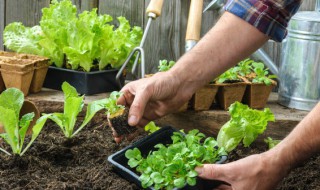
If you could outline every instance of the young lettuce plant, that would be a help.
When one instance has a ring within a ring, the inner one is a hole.
[[[229,111],[231,118],[228,122],[223,125],[218,134],[217,141],[219,147],[224,147],[227,152],[230,152],[238,146],[242,141],[245,147],[247,147],[256,139],[258,135],[262,134],[266,129],[267,125],[269,121],[275,121],[274,115],[269,108],[265,108],[263,111],[251,109],[246,105],[242,104],[238,102],[234,102],[229,108]]]
[[[48,117],[58,125],[63,132],[64,134],[67,138],[71,138],[73,137],[83,129],[90,121],[96,113],[97,112],[103,108],[99,105],[104,103],[105,101],[104,99],[95,101],[90,103],[87,108],[87,110],[85,118],[79,128],[74,132],[78,114],[82,111],[84,104],[84,96],[79,96],[75,88],[70,85],[69,83],[65,82],[62,85],[62,90],[64,94],[64,112],[62,113],[58,113],[44,114]]]
[[[25,137],[31,121],[32,121],[35,115],[34,113],[28,113],[22,116],[19,121],[19,114],[23,104],[24,100],[24,94],[20,90],[13,88],[9,88],[3,92],[0,96],[0,125],[2,125],[5,131],[5,133],[0,134],[0,137],[4,139],[10,146],[13,154],[21,156],[24,154],[33,143],[40,133],[47,119],[47,116],[43,116],[39,118],[35,124],[32,129],[32,136],[30,141],[24,149],[24,145]],[[4,149],[0,148],[0,152],[1,151],[9,155],[12,155]]]
[[[185,135],[179,132],[175,132],[171,138],[173,143],[168,145],[158,144],[155,146],[156,150],[149,152],[148,156],[145,159],[138,148],[130,149],[126,151],[125,156],[129,159],[128,164],[131,168],[136,168],[136,171],[141,174],[140,179],[143,189],[152,186],[156,189],[165,189],[170,190],[176,187],[181,188],[188,184],[192,186],[196,185],[196,176],[199,174],[195,171],[195,167],[200,166],[204,163],[213,163],[219,160],[221,156],[226,154],[223,148],[218,148],[215,139],[211,137],[206,138],[203,142],[205,135],[197,130],[193,130]]]
[[[175,61],[169,61],[169,62],[166,60],[161,60],[160,59],[158,68],[159,72],[169,71],[167,70],[171,69],[175,64]]]
[[[236,82],[240,82],[241,80],[238,75],[238,71],[236,67],[232,67],[234,68],[231,68],[219,76],[216,80],[217,83]]]
[[[122,95],[122,93],[114,90],[106,100],[104,107],[107,111],[106,113],[107,115],[109,125],[119,136],[132,133],[138,128],[130,126],[129,127],[128,121],[128,117],[129,109],[122,105],[118,105],[117,102],[118,98]]]
[[[155,132],[161,128],[155,124],[156,123],[152,121],[148,123],[144,128],[144,130],[150,134],[154,133]]]
[[[264,64],[260,62],[254,62],[253,64],[252,62],[253,68],[253,70],[256,75],[256,77],[251,81],[254,83],[263,83],[269,86],[270,85],[272,84],[272,80],[271,79],[277,77],[274,75],[268,75],[269,73],[268,69],[266,69],[264,68]]]

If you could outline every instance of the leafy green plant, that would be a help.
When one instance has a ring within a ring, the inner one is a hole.
[[[170,69],[175,65],[175,61],[160,60],[159,63],[158,69],[160,73],[161,72],[168,71]]]
[[[155,132],[161,128],[159,127],[155,124],[156,123],[152,121],[148,123],[144,128],[144,129],[147,133],[148,131],[150,135],[151,134]]]
[[[25,148],[23,148],[26,134],[30,124],[34,117],[34,113],[28,113],[22,116],[19,121],[19,116],[24,100],[24,94],[20,90],[13,88],[9,88],[3,92],[0,96],[0,123],[4,127],[5,133],[0,134],[0,137],[4,139],[10,146],[13,154],[21,156],[24,154],[33,143],[40,133],[47,119],[47,116],[43,116],[39,118],[35,124],[32,129],[32,135],[31,139]],[[4,149],[0,148],[0,152],[1,151],[9,155],[12,155]]]
[[[281,142],[281,140],[275,140],[270,137],[266,137],[268,138],[264,139],[264,142],[268,144],[268,148],[271,149]]]
[[[242,141],[245,147],[247,147],[256,139],[258,135],[263,133],[266,129],[267,125],[269,121],[275,121],[274,115],[269,108],[265,108],[263,111],[252,109],[245,105],[238,102],[234,102],[229,108],[229,112],[231,117],[229,121],[223,125],[218,134],[217,138],[218,146],[220,147],[224,147],[227,152],[229,152],[236,148]]]
[[[118,98],[122,95],[122,92],[114,91],[110,94],[110,96],[105,101],[104,107],[110,115],[112,115],[125,108],[126,107],[122,105],[118,105],[117,102]]]
[[[269,70],[264,68],[264,64],[260,62],[255,62],[253,63],[252,63],[254,74],[255,72],[256,76],[252,81],[254,83],[263,83],[267,85],[271,85],[272,83],[272,78],[276,78],[276,76],[274,75],[269,75]]]
[[[118,17],[119,27],[115,29],[110,23],[114,19],[109,15],[97,15],[97,8],[90,11],[85,11],[78,15],[76,6],[73,5],[71,0],[53,0],[48,8],[42,8],[42,16],[40,22],[40,26],[35,26],[31,28],[23,26],[21,23],[11,23],[5,27],[3,36],[6,47],[17,52],[35,54],[49,57],[56,67],[64,67],[79,70],[89,71],[93,68],[98,68],[101,70],[105,68],[109,65],[113,68],[119,68],[135,46],[138,46],[142,37],[142,29],[139,27],[131,27],[128,21],[123,17]],[[63,63],[66,57],[67,63]]]
[[[62,90],[64,94],[64,112],[62,113],[58,113],[44,114],[57,124],[63,132],[64,134],[67,138],[72,138],[84,128],[98,111],[101,110],[101,106],[106,101],[105,99],[99,100],[89,103],[86,114],[85,118],[79,128],[74,132],[78,114],[82,111],[84,104],[84,96],[79,96],[75,88],[70,85],[69,83],[65,82],[62,85]]]
[[[187,184],[194,186],[196,183],[196,176],[199,174],[194,170],[196,166],[200,166],[204,163],[213,163],[220,159],[221,156],[226,154],[223,148],[217,148],[217,143],[214,138],[208,137],[204,141],[205,135],[197,130],[192,130],[187,134],[185,135],[179,132],[175,132],[171,138],[173,143],[168,145],[158,144],[155,146],[156,150],[150,152],[145,159],[138,148],[130,149],[126,151],[125,156],[129,159],[128,164],[131,168],[136,168],[137,172],[141,173],[140,177],[141,183],[144,188],[152,186],[156,189],[166,189],[181,188]]]
[[[241,81],[241,80],[238,75],[238,71],[236,67],[233,67],[226,71],[218,77],[217,76],[216,82],[219,83],[232,82],[237,81]]]
[[[236,65],[236,69],[237,73],[241,76],[244,76],[245,78],[245,76],[250,74],[251,72],[252,74],[252,64],[254,61],[248,58],[238,63],[237,67]]]

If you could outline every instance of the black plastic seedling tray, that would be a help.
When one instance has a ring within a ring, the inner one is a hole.
[[[142,155],[148,155],[149,152],[153,150],[155,145],[160,143],[165,144],[171,144],[172,142],[171,137],[174,133],[179,131],[171,127],[164,127],[152,134],[140,140],[113,154],[108,157],[109,162],[114,165],[114,168],[117,173],[127,180],[136,184],[141,187],[141,183],[139,179],[139,175],[134,172],[136,171],[127,164],[128,160],[125,156],[125,152],[129,149],[137,148],[141,151]],[[197,185],[193,187],[186,185],[182,190],[210,190],[223,182],[218,181],[206,180],[199,178],[197,180]],[[219,164],[224,162],[227,160],[227,156],[223,156],[217,163]],[[153,190],[155,189],[151,187],[146,189]]]
[[[57,90],[61,90],[61,86],[64,81],[68,82],[71,85],[77,89],[78,93],[88,95],[96,94],[106,92],[110,92],[120,90],[120,87],[116,80],[116,76],[119,70],[114,69],[112,70],[94,71],[89,72],[77,71],[69,69],[59,68],[50,66],[47,73],[44,83],[44,87]],[[121,77],[121,85],[125,84],[124,83],[124,77]]]

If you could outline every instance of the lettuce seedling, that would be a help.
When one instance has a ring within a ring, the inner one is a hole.
[[[25,148],[23,148],[25,137],[31,121],[32,121],[35,115],[34,113],[28,113],[22,116],[19,121],[19,114],[23,104],[24,100],[24,94],[18,89],[13,88],[9,88],[3,92],[0,96],[0,124],[4,127],[5,133],[0,134],[0,137],[4,139],[10,146],[13,154],[21,156],[25,153],[39,135],[47,119],[47,116],[43,116],[39,118],[35,124],[32,129],[32,136],[30,141]],[[12,155],[4,149],[0,148],[0,152],[1,151],[9,155]]]
[[[216,80],[217,83],[236,82],[240,82],[241,80],[238,75],[238,71],[236,67],[232,67],[234,68],[231,68],[219,76]]]
[[[217,143],[214,138],[210,137],[206,138],[203,142],[205,135],[197,130],[192,130],[187,134],[185,135],[179,132],[175,132],[171,138],[173,143],[168,145],[158,144],[155,146],[156,150],[149,152],[148,156],[145,159],[138,148],[130,149],[126,151],[125,155],[128,159],[128,165],[132,168],[136,168],[136,171],[141,174],[139,178],[141,182],[142,187],[145,188],[152,186],[156,189],[168,189],[181,188],[188,184],[192,186],[196,185],[196,176],[199,174],[195,171],[195,167],[200,166],[204,163],[213,163],[219,160],[221,156],[226,154],[223,148],[218,148]]]
[[[167,71],[172,68],[175,64],[175,61],[169,61],[169,62],[166,60],[160,60],[159,62],[158,71],[161,72]]]
[[[161,128],[159,127],[155,124],[156,123],[152,121],[148,123],[144,128],[144,129],[147,133],[148,131],[150,135],[151,134],[155,132]]]
[[[105,102],[105,99],[99,100],[89,103],[86,114],[85,118],[79,128],[74,132],[76,122],[78,114],[82,111],[84,104],[84,96],[79,96],[75,88],[70,85],[69,83],[65,82],[62,84],[62,88],[64,95],[64,112],[62,113],[57,113],[45,114],[60,127],[64,134],[67,138],[71,138],[73,137],[83,129],[89,122],[97,112],[103,108],[101,105]]]
[[[252,74],[252,63],[254,63],[254,61],[248,58],[244,60],[238,63],[239,64],[235,67],[238,69],[236,69],[238,74],[241,76],[245,77],[245,76],[250,74],[251,72]]]
[[[269,70],[264,68],[264,64],[260,62],[255,62],[253,63],[252,63],[254,74],[255,72],[256,76],[252,81],[254,83],[263,83],[269,86],[270,85],[272,84],[272,78],[276,78],[276,76],[274,75],[269,75]]]
[[[264,139],[264,142],[268,144],[268,148],[271,149],[275,147],[275,146],[281,142],[281,140],[275,140],[270,137],[266,137],[268,138]]]
[[[242,141],[245,147],[247,147],[256,139],[258,135],[263,133],[266,129],[267,125],[269,121],[275,121],[274,115],[269,108],[265,108],[263,111],[252,109],[246,105],[236,102],[229,107],[229,111],[231,118],[228,122],[223,125],[218,134],[217,141],[219,147],[224,147],[227,152],[229,152],[236,148]]]

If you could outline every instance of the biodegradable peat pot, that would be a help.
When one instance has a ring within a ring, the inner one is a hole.
[[[29,127],[27,131],[27,134],[32,134],[32,128],[36,123],[40,116],[40,112],[39,111],[35,105],[35,104],[27,100],[25,100],[22,106],[20,111],[19,118],[21,119],[22,116],[28,113],[32,113],[32,111],[35,115],[33,119],[30,123]],[[0,123],[0,134],[5,132],[3,127]]]
[[[12,52],[8,52],[0,51],[0,60],[13,60],[20,59],[34,61],[34,72],[29,91],[31,93],[36,93],[40,91],[41,91],[45,78],[49,65],[49,59],[45,57],[35,55],[27,54],[21,54]]]
[[[64,81],[68,82],[71,85],[75,87],[80,94],[90,95],[105,92],[117,91],[120,90],[120,86],[116,80],[116,76],[118,72],[117,69],[97,71],[86,72],[67,69],[54,67],[50,66],[47,73],[44,83],[43,87],[59,90],[61,90],[61,86]],[[120,78],[121,87],[123,86],[125,77],[123,74]]]
[[[276,85],[276,81],[272,81],[272,84],[268,86],[263,83],[249,83],[246,88],[245,93],[243,98],[242,103],[246,104],[250,107],[256,109],[260,109],[264,108],[267,102],[269,96],[272,90]]]
[[[150,151],[155,150],[154,146],[160,143],[164,144],[164,145],[173,143],[171,137],[174,133],[179,131],[171,127],[162,127],[162,128],[148,136],[144,138],[109,156],[108,159],[109,162],[114,165],[115,171],[119,174],[125,179],[136,184],[141,187],[141,183],[139,179],[139,174],[135,173],[135,169],[131,168],[128,164],[128,160],[125,156],[125,152],[129,149],[138,148],[143,156],[147,156]],[[221,182],[210,180],[205,180],[198,178],[196,186],[192,187],[188,185],[181,189],[186,190],[207,190],[212,189],[221,183]],[[227,156],[222,156],[220,160],[216,163],[219,164],[224,162],[227,160]],[[153,190],[154,188],[150,186],[149,190]],[[174,189],[177,190],[177,188]]]
[[[207,85],[206,85],[197,91],[192,98],[192,105],[194,110],[198,111],[205,110],[209,110],[217,93],[218,89],[218,87],[217,85],[209,84]]]
[[[13,87],[19,89],[23,92],[25,96],[28,95],[30,87],[34,72],[34,61],[26,60],[20,60],[16,59],[18,60],[6,60],[5,62],[1,61],[0,60],[1,74],[6,88],[11,88]]]
[[[221,108],[225,110],[227,110],[232,103],[237,102],[235,101],[241,102],[243,97],[248,83],[244,82],[239,82],[235,83],[231,83],[213,84],[216,85],[219,87],[217,94],[217,101]]]

